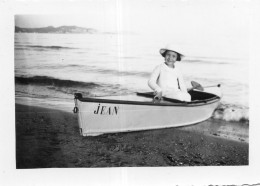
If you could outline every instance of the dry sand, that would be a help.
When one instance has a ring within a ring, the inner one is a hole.
[[[16,164],[18,169],[23,168],[80,167],[135,167],[174,166],[199,166],[222,165],[248,165],[249,149],[249,144],[244,139],[240,140],[232,140],[224,138],[214,133],[211,135],[203,130],[197,130],[204,128],[209,124],[209,120],[187,128],[175,128],[145,131],[113,134],[106,134],[94,137],[80,137],[78,125],[77,116],[72,113],[51,109],[21,105],[16,104]]]

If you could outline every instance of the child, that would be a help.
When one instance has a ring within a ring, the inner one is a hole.
[[[160,99],[162,98],[162,96],[175,99],[182,101],[187,101],[185,102],[191,101],[191,97],[189,93],[188,92],[181,73],[176,65],[176,61],[181,61],[183,55],[178,52],[174,51],[176,50],[170,46],[167,47],[162,49],[160,49],[160,54],[165,58],[165,62],[157,66],[152,73],[150,78],[148,82],[149,87],[154,90],[156,94],[155,98]]]

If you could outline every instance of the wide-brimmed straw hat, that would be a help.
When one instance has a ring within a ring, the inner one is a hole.
[[[165,57],[165,52],[167,51],[171,51],[175,52],[180,55],[180,58],[184,57],[184,55],[178,51],[182,51],[182,50],[179,46],[173,45],[167,45],[167,46],[161,49],[159,50],[161,51],[159,51],[162,56]]]

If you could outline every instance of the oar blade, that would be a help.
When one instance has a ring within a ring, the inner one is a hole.
[[[192,84],[193,89],[198,89],[196,90],[204,91],[204,88],[198,83],[194,81],[191,81],[191,86]]]

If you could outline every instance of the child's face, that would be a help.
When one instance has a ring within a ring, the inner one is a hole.
[[[166,61],[167,65],[171,65],[175,63],[177,59],[178,55],[176,52],[171,51],[167,51],[165,57],[165,63]]]

